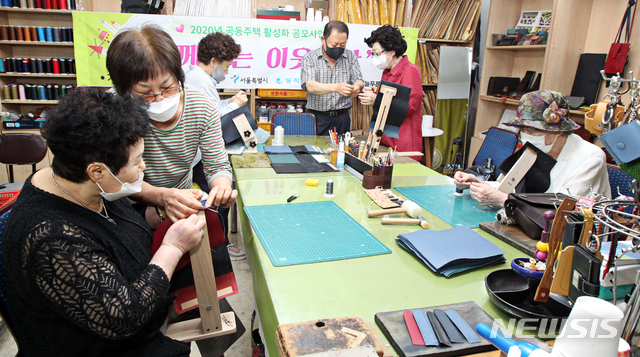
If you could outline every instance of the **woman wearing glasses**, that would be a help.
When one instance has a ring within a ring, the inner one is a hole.
[[[180,52],[170,36],[158,27],[146,26],[141,29],[128,29],[118,34],[111,42],[106,62],[107,68],[116,91],[120,95],[132,95],[142,98],[147,104],[151,130],[145,137],[146,148],[143,157],[147,165],[142,193],[132,197],[148,205],[145,215],[148,219],[161,213],[163,207],[171,221],[187,217],[202,208],[200,190],[192,190],[192,175],[191,164],[199,147],[202,153],[203,164],[210,191],[206,206],[230,207],[238,194],[231,186],[232,175],[222,136],[219,112],[214,102],[199,91],[184,85],[185,76],[181,66]]]
[[[406,116],[399,130],[399,138],[393,138],[383,135],[380,144],[391,147],[397,147],[397,151],[413,151],[422,152],[423,140],[421,131],[422,79],[419,68],[410,62],[404,54],[407,48],[407,44],[399,30],[395,27],[385,25],[371,32],[371,37],[364,40],[371,49],[373,64],[378,68],[383,70],[381,79],[412,88]],[[377,94],[372,88],[368,87],[358,96],[363,105],[373,105]],[[411,157],[419,161],[422,157]]]
[[[184,84],[185,75],[182,69],[179,49],[168,34],[158,27],[145,26],[140,29],[127,29],[117,35],[111,42],[106,63],[114,88],[120,96],[131,95],[145,101],[148,105],[147,112],[150,118],[150,131],[144,136],[145,147],[143,158],[146,164],[146,170],[141,192],[131,197],[149,206],[144,213],[148,222],[160,223],[162,210],[166,209],[166,215],[173,221],[188,217],[202,209],[202,191],[192,189],[193,182],[191,165],[200,147],[205,172],[210,190],[205,206],[230,207],[236,199],[237,191],[232,189],[231,170],[222,136],[220,116],[216,103],[199,91]],[[237,333],[197,342],[201,355],[215,357],[223,355],[224,351],[244,333],[245,329],[236,314]],[[220,299],[221,312],[233,311],[226,299]]]

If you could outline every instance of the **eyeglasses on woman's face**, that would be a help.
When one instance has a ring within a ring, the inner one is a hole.
[[[179,85],[173,86],[172,86],[163,90],[159,93],[149,93],[142,95],[138,95],[142,98],[148,103],[151,103],[157,101],[157,97],[162,95],[163,99],[165,99],[170,98],[180,93],[181,87]]]

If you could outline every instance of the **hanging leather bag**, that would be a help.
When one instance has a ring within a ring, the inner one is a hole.
[[[629,39],[632,31],[636,8],[635,5],[635,0],[630,0],[624,15],[615,41],[611,46],[604,66],[605,73],[613,75],[619,73],[624,73],[624,68],[627,62],[630,49]],[[625,42],[621,44],[622,33],[626,26],[625,35]]]

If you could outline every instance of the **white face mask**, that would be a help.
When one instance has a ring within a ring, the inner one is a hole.
[[[104,165],[107,171],[122,185],[120,190],[118,192],[110,193],[104,191],[100,185],[96,182],[101,191],[101,196],[108,201],[114,201],[119,199],[125,197],[141,192],[141,186],[143,181],[144,173],[140,171],[138,179],[132,183],[127,182],[123,183]]]
[[[218,70],[214,70],[213,66],[211,66],[212,72],[211,77],[219,83],[225,80],[226,76],[226,74],[222,68],[222,64],[220,63],[218,63]]]
[[[386,59],[387,54],[386,52],[383,54],[381,54],[377,56],[373,56],[372,60],[375,67],[382,70],[386,69],[388,67],[388,63]]]
[[[520,136],[523,143],[529,142],[530,143],[545,153],[549,152],[555,143],[558,136],[555,137],[553,142],[549,145],[545,145],[546,135],[536,136],[522,132],[520,132]]]
[[[181,96],[179,91],[177,94],[169,98],[165,98],[160,102],[155,101],[149,104],[149,109],[148,107],[147,112],[151,120],[158,122],[166,122],[172,118],[175,114],[178,108]]]

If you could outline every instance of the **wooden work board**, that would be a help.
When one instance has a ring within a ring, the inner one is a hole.
[[[480,336],[481,342],[472,344],[466,341],[462,343],[455,343],[450,347],[437,347],[413,345],[409,334],[406,325],[403,315],[404,310],[399,311],[375,313],[375,321],[378,326],[400,357],[442,357],[463,356],[488,351],[496,350],[492,343]],[[422,310],[426,312],[438,309],[445,311],[451,309],[456,310],[474,330],[477,324],[483,322],[490,326],[493,326],[493,318],[473,301],[421,308],[416,310]],[[546,351],[551,351],[551,346],[540,340],[535,338],[530,338],[525,340],[540,347]]]
[[[502,224],[497,221],[490,222],[479,223],[479,228],[491,234],[501,240],[532,257],[534,256],[537,249],[536,245],[539,241],[531,238],[526,235],[519,225],[513,225],[511,226]]]
[[[382,347],[375,337],[375,332],[358,316],[324,319],[279,325],[276,331],[276,342],[281,357],[292,357],[319,353],[331,350],[337,350],[348,349],[368,345],[373,347],[379,357],[383,357],[384,352]]]

